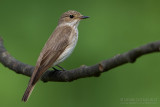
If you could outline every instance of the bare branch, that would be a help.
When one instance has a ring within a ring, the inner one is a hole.
[[[136,61],[136,59],[143,55],[155,52],[159,52],[160,50],[160,41],[155,42],[151,43],[150,43],[140,47],[134,49],[122,54],[117,55],[114,57],[107,60],[101,61],[100,63],[90,66],[82,65],[81,67],[66,71],[53,71],[49,70],[45,73],[43,75],[41,79],[41,80],[45,82],[50,81],[54,81],[63,82],[72,81],[81,78],[89,77],[98,76],[102,73],[114,68],[122,65],[128,63],[132,63]],[[30,77],[35,67],[21,62],[12,57],[6,50],[3,45],[3,41],[1,37],[0,40],[0,62],[5,66],[19,74],[22,74]]]

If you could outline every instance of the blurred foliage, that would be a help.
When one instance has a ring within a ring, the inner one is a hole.
[[[64,68],[69,69],[75,68],[83,64],[90,65],[94,64],[102,60],[110,58],[116,55],[150,42],[156,41],[160,39],[160,1],[156,0],[88,0],[80,0],[78,1],[72,0],[8,0],[0,0],[0,34],[4,40],[4,44],[8,51],[12,55],[17,59],[23,62],[31,65],[35,65],[38,56],[44,44],[56,26],[60,15],[66,11],[71,10],[76,10],[85,15],[90,16],[89,19],[81,21],[79,28],[79,41],[73,53],[65,62],[61,64]],[[0,107],[36,107],[34,106],[43,107],[45,106],[50,107],[152,107],[159,107],[160,91],[159,79],[160,71],[159,73],[160,56],[158,52],[153,54],[147,55],[140,58],[133,64],[127,64],[116,68],[108,72],[103,74],[98,78],[86,78],[77,80],[69,83],[51,82],[46,83],[38,82],[28,102],[24,103],[21,102],[21,98],[28,84],[29,78],[23,75],[19,75],[8,69],[0,65]],[[153,98],[157,100],[155,101],[150,100],[148,104],[147,101],[137,100],[140,99],[145,99],[147,98]],[[132,104],[131,98],[135,100],[135,104]]]

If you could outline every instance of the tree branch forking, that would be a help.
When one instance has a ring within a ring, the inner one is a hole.
[[[101,61],[101,62],[91,66],[82,65],[81,67],[70,70],[64,71],[57,71],[47,70],[43,75],[40,79],[44,82],[51,81],[63,82],[72,81],[78,79],[87,77],[91,77],[95,76],[96,77],[100,75],[101,73],[106,72],[114,68],[122,65],[127,63],[131,63],[135,62],[137,58],[144,55],[155,52],[159,52],[160,50],[160,41],[156,41],[158,42],[153,42],[142,46],[131,50],[125,53],[117,55],[110,59]],[[34,69],[34,66],[33,66],[26,64],[23,63],[17,60],[9,54],[3,45],[3,41],[1,37],[0,40],[0,62],[5,66],[19,74],[22,74],[30,77],[31,76]]]

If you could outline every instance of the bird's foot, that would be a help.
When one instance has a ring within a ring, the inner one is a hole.
[[[59,67],[62,71],[66,71],[67,70],[62,67],[58,65],[55,66]]]
[[[55,71],[61,71],[53,67],[51,68]]]

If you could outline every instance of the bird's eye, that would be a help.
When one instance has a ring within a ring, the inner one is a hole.
[[[75,16],[71,15],[70,14],[70,18],[73,18]]]

